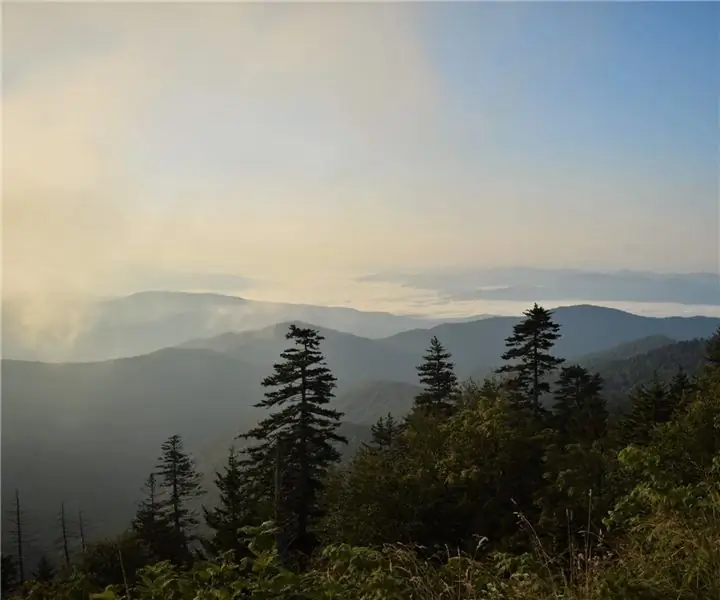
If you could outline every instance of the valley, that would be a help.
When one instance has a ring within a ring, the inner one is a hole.
[[[133,513],[143,479],[153,467],[161,441],[175,433],[182,435],[205,475],[205,484],[211,488],[212,473],[225,459],[235,435],[253,426],[264,413],[253,406],[262,396],[261,382],[286,346],[287,321],[254,330],[225,332],[215,337],[184,339],[174,346],[134,357],[79,363],[49,363],[4,359],[2,363],[3,413],[2,491],[4,504],[11,502],[15,489],[22,489],[24,511],[28,516],[28,532],[53,530],[61,501],[73,512],[83,510],[93,535],[100,536],[121,530]],[[408,412],[418,391],[416,368],[433,334],[451,351],[459,378],[481,380],[499,365],[505,339],[519,318],[491,317],[412,329],[375,339],[320,326],[327,363],[339,381],[333,406],[344,413],[344,428],[352,434],[347,456],[370,436],[369,426],[389,412],[399,417]],[[667,379],[681,366],[691,374],[702,361],[703,343],[720,325],[720,318],[649,318],[595,306],[560,307],[553,313],[563,332],[556,346],[558,354],[600,373],[605,378],[608,405],[619,404],[633,386],[650,381],[656,374]],[[38,534],[38,547],[45,547],[48,539]]]

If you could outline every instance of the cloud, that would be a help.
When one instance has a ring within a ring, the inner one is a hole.
[[[500,302],[573,301],[644,303],[658,303],[688,305],[720,306],[720,275],[708,273],[674,274],[624,271],[618,272],[597,272],[566,269],[497,268],[493,269],[445,269],[437,271],[401,272],[378,273],[361,277],[359,281],[378,283],[385,282],[413,289],[435,292],[447,302],[486,301]]]
[[[150,3],[20,3],[4,7],[4,166],[3,199],[4,291],[32,293],[37,303],[53,291],[104,294],[174,285],[250,291],[260,298],[326,303],[351,301],[357,305],[424,302],[395,285],[352,282],[353,277],[378,270],[510,265],[532,259],[536,265],[556,265],[561,259],[593,266],[603,262],[707,263],[713,236],[693,235],[712,226],[696,215],[654,217],[651,226],[633,198],[653,198],[666,205],[695,193],[687,184],[639,181],[622,173],[610,178],[587,167],[544,172],[519,159],[502,163],[492,119],[512,125],[514,112],[503,108],[533,102],[524,74],[506,69],[494,84],[507,88],[471,96],[459,119],[453,79],[442,70],[427,22],[437,9],[403,4]],[[516,31],[518,21],[507,18],[482,24],[494,34],[481,48],[496,57],[502,56],[501,22]],[[200,281],[199,273],[223,273],[231,279]],[[477,54],[472,62],[480,72],[484,56]],[[667,234],[649,233],[656,226]]]

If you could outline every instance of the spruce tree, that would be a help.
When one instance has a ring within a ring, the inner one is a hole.
[[[1,578],[0,585],[0,590],[3,598],[10,597],[11,592],[15,590],[19,582],[17,563],[16,559],[11,555],[3,554],[1,558],[0,573]]]
[[[554,356],[550,352],[560,335],[559,331],[560,327],[552,319],[552,312],[541,307],[536,303],[533,307],[523,313],[524,319],[513,328],[513,334],[506,339],[506,351],[501,358],[509,363],[497,369],[497,373],[508,375],[505,385],[511,399],[520,406],[528,406],[537,414],[543,412],[540,403],[542,395],[550,392],[550,385],[546,377],[565,361]]]
[[[189,542],[194,538],[193,531],[198,523],[196,511],[188,505],[189,501],[204,494],[201,485],[201,476],[197,471],[193,460],[184,450],[184,445],[181,437],[173,434],[162,446],[159,462],[156,468],[159,479],[159,487],[166,495],[162,509],[164,515],[171,525],[178,544],[178,553],[177,560],[184,561],[189,560]]]
[[[203,506],[205,522],[214,532],[206,547],[215,555],[225,552],[232,552],[237,563],[247,554],[247,545],[244,541],[239,531],[241,527],[251,524],[252,508],[249,502],[247,491],[248,483],[239,460],[239,452],[232,446],[223,472],[216,472],[214,481],[220,493],[220,503],[210,511]]]
[[[451,353],[447,351],[437,337],[433,335],[428,349],[423,358],[423,363],[416,368],[423,388],[422,392],[415,397],[414,407],[434,414],[448,416],[452,411],[458,395],[458,381],[454,371],[454,366],[451,360]]]
[[[157,560],[169,560],[174,558],[177,553],[175,549],[179,544],[173,527],[163,509],[165,505],[162,500],[156,476],[153,472],[148,477],[143,487],[144,497],[139,505],[132,523],[132,528],[138,537]]]
[[[705,360],[709,367],[713,369],[720,369],[720,327],[719,327],[708,340],[706,344],[705,353]]]
[[[630,393],[630,411],[623,418],[620,425],[624,444],[645,444],[649,439],[651,431],[654,425],[667,422],[671,419],[674,411],[674,406],[666,385],[657,378],[648,384],[639,386]]]
[[[389,412],[385,418],[381,417],[371,428],[372,437],[371,446],[378,449],[386,449],[390,448],[396,443],[399,436],[403,429],[403,425],[390,414]]]
[[[687,374],[683,368],[679,366],[678,370],[668,384],[667,391],[673,414],[684,409],[689,401],[691,393],[697,390],[697,385]]]
[[[604,399],[601,394],[603,386],[602,380],[599,374],[592,374],[582,366],[576,364],[561,369],[560,375],[556,384],[555,396],[555,404],[553,408],[555,424],[561,439],[565,443],[591,443],[605,435],[608,415]]]
[[[43,554],[40,558],[37,568],[34,574],[34,579],[37,581],[47,583],[52,581],[56,575],[55,570],[46,555]]]
[[[274,365],[274,373],[263,380],[262,384],[266,389],[265,398],[254,406],[277,410],[241,437],[256,441],[246,451],[242,463],[247,474],[254,482],[256,499],[274,502],[277,514],[282,516],[283,535],[288,552],[298,557],[301,565],[316,545],[310,528],[321,514],[318,504],[318,496],[328,467],[340,460],[340,455],[333,443],[347,443],[346,439],[336,433],[342,414],[327,407],[334,395],[337,380],[326,365],[319,343],[325,338],[312,328],[300,328],[293,324],[285,336],[295,344],[280,354],[282,361]]]

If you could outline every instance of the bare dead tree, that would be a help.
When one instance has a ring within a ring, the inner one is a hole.
[[[21,586],[25,582],[24,574],[23,542],[23,531],[22,524],[23,520],[20,502],[19,490],[16,488],[15,497],[15,525],[14,534],[16,539],[17,551],[18,572]]]
[[[62,545],[66,566],[69,567],[70,565],[70,559],[68,537],[68,531],[66,519],[65,514],[65,506],[64,501],[61,505],[60,517],[60,521],[62,538]]]
[[[78,513],[78,520],[79,534],[82,552],[85,552],[87,548],[86,543],[84,527],[83,516],[81,509]]]

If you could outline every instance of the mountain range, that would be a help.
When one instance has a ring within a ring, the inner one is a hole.
[[[286,346],[287,321],[256,329],[180,339],[194,328],[180,328],[172,334],[172,346],[138,356],[90,362],[54,363],[6,359],[2,360],[3,421],[2,458],[2,501],[9,503],[16,487],[21,490],[29,531],[52,527],[62,501],[70,511],[82,509],[98,535],[124,527],[132,515],[144,477],[152,470],[162,442],[171,434],[180,434],[208,477],[225,455],[234,435],[254,425],[263,413],[252,406],[262,397],[261,382]],[[409,409],[418,390],[416,371],[431,337],[435,334],[452,353],[460,379],[488,372],[499,363],[505,340],[520,317],[489,317],[465,322],[453,322],[412,329],[375,339],[322,326],[323,350],[338,381],[336,407],[345,413],[344,429],[351,433],[354,448],[368,434],[370,424],[390,411],[398,416]],[[592,366],[608,379],[614,392],[626,390],[657,372],[671,373],[679,363],[691,370],[702,360],[702,341],[720,327],[720,319],[704,317],[649,318],[595,306],[577,306],[556,309],[554,318],[562,328],[556,354]],[[151,344],[160,343],[156,334],[167,326],[167,313],[160,310],[161,325],[149,325]],[[135,341],[143,339],[138,325]],[[134,311],[126,319],[137,323]]]
[[[4,299],[2,305],[3,327],[3,357],[12,359],[69,362],[106,360],[145,354],[197,338],[209,337],[225,333],[254,330],[286,321],[301,321],[370,338],[380,338],[414,328],[430,327],[448,321],[420,317],[402,316],[384,312],[367,312],[345,307],[331,307],[258,301],[220,294],[149,291],[111,299],[65,298],[41,302],[24,298]],[[483,318],[482,316],[454,319],[461,321]]]

